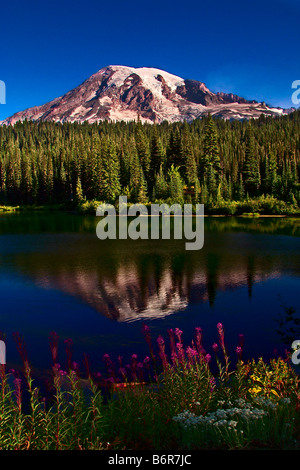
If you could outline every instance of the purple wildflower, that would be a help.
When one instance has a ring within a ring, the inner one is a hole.
[[[159,355],[161,359],[163,366],[166,369],[168,366],[168,362],[167,357],[165,353],[165,346],[164,344],[165,342],[162,336],[160,334],[159,336],[157,339],[157,340],[159,347]]]
[[[206,354],[205,357],[205,361],[206,363],[210,362],[211,358],[211,355],[210,354]]]
[[[181,342],[179,342],[176,344],[177,352],[178,350],[177,354],[179,361],[183,366],[185,358],[184,353],[183,346]]]
[[[242,348],[239,346],[237,346],[235,351],[236,351],[238,358],[241,359],[242,355]]]
[[[193,348],[189,346],[186,348],[186,352],[188,356],[193,357],[197,357],[198,354],[197,351]]]
[[[162,336],[160,334],[157,339],[157,341],[160,346],[164,345],[165,342]]]
[[[195,335],[196,339],[196,345],[199,355],[200,357],[202,353],[202,344],[201,346],[202,338],[202,329],[200,327],[196,327],[195,329],[196,333]]]
[[[15,389],[15,394],[17,402],[17,404],[19,411],[21,411],[22,405],[22,389],[21,391],[22,380],[19,378],[15,377],[14,381]]]
[[[176,328],[175,331],[175,333],[180,343],[182,342],[181,339],[181,337],[183,333],[179,328]]]
[[[218,331],[219,335],[219,339],[221,347],[224,353],[225,353],[225,349],[224,336],[224,329],[222,323],[218,323],[217,326]]]
[[[191,366],[193,365],[194,360],[196,360],[198,353],[195,348],[189,346],[186,348],[186,352],[188,359],[188,361]]]
[[[172,350],[171,355],[171,357],[173,364],[177,364],[178,360],[178,357],[175,350],[174,353]]]

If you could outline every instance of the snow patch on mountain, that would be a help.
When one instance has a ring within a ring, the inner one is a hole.
[[[138,68],[134,68],[122,66],[111,66],[111,68],[114,72],[110,80],[116,87],[121,86],[128,77],[134,73],[141,77],[144,87],[149,89],[153,92],[159,96],[162,96],[162,91],[161,82],[157,78],[159,75],[163,77],[167,85],[171,90],[173,92],[175,92],[178,86],[184,85],[184,80],[181,78],[159,69],[153,68],[144,67]]]

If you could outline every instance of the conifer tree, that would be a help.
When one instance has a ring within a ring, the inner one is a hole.
[[[144,173],[145,177],[148,177],[150,169],[150,153],[149,144],[140,121],[139,120],[136,127],[135,138],[136,146],[138,157]]]
[[[183,183],[182,179],[180,175],[179,168],[177,167],[175,168],[172,164],[171,167],[168,173],[169,179],[169,196],[173,205],[175,203],[179,204],[183,204],[184,198],[183,187]]]
[[[182,157],[184,165],[184,171],[182,174],[188,185],[194,185],[198,179],[196,162],[193,149],[191,136],[188,127],[186,123],[185,124],[183,133],[182,144]]]
[[[168,185],[164,175],[162,164],[158,173],[157,173],[154,187],[153,192],[153,200],[163,200],[167,198],[168,192]]]
[[[78,204],[80,204],[84,199],[83,193],[82,186],[81,182],[80,177],[78,177],[76,187],[75,198],[75,202]]]
[[[161,141],[158,135],[157,126],[155,123],[153,127],[151,143],[151,158],[149,178],[149,186],[151,191],[154,186],[156,176],[160,169],[160,168],[164,163],[164,152]]]
[[[221,178],[221,168],[219,155],[218,136],[215,122],[213,120],[210,114],[209,114],[206,122],[204,132],[203,153],[201,161],[201,180],[206,182],[207,187],[210,194],[215,195]]]
[[[245,155],[244,169],[243,171],[245,191],[250,195],[248,196],[253,196],[257,194],[261,182],[260,175],[260,171],[258,158],[256,154],[255,143],[251,125],[248,125],[246,132],[245,139],[245,146],[246,144]]]
[[[129,185],[132,201],[136,203],[141,202],[140,197],[145,201],[147,192],[146,185],[144,177],[144,173],[139,161],[139,159],[136,151],[133,151],[133,153],[130,168],[130,181]]]
[[[1,160],[1,157],[0,159],[0,201],[5,202],[6,200],[6,172],[4,160]]]
[[[139,203],[144,204],[148,202],[147,190],[147,186],[146,182],[142,168],[141,167],[140,184],[139,182],[138,193],[138,198],[137,198]]]
[[[114,203],[116,199],[120,194],[121,190],[119,174],[119,161],[116,152],[115,144],[111,140],[105,144],[104,153],[102,167],[102,182],[101,193],[102,197],[105,202]]]
[[[21,163],[21,187],[22,201],[25,205],[32,202],[32,172],[31,168],[30,161],[27,155],[23,155]]]
[[[185,168],[184,163],[184,157],[182,151],[182,147],[181,136],[178,128],[176,125],[175,131],[171,130],[170,136],[167,149],[166,158],[167,156],[166,163],[166,169],[169,170],[173,164],[173,166],[178,168],[181,175],[183,176]]]
[[[277,159],[274,153],[270,152],[267,158],[266,163],[266,189],[269,194],[275,194],[277,183]]]

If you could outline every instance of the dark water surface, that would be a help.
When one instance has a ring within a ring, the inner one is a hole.
[[[7,362],[9,367],[19,366],[20,362],[12,335],[18,330],[25,338],[29,357],[34,368],[38,370],[49,367],[51,363],[48,339],[51,331],[56,331],[60,338],[59,362],[65,362],[64,339],[69,338],[73,340],[74,361],[82,362],[83,353],[88,353],[94,370],[103,366],[102,355],[109,352],[114,359],[120,354],[126,358],[135,352],[142,359],[149,352],[140,330],[144,322],[149,325],[155,338],[161,333],[167,340],[167,329],[179,327],[184,333],[183,339],[187,345],[192,340],[195,327],[202,327],[206,350],[213,355],[211,346],[217,339],[217,323],[222,322],[225,329],[225,337],[230,354],[234,357],[239,332],[245,335],[245,357],[273,356],[275,349],[280,353],[290,348],[291,342],[300,338],[298,322],[300,308],[300,219],[282,218],[205,218],[205,240],[203,249],[198,251],[185,251],[185,240],[114,240],[100,241],[96,236],[95,228],[99,218],[60,213],[23,213],[0,214],[0,330],[7,336]]]

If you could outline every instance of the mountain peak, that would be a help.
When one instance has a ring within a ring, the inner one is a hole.
[[[103,120],[116,121],[130,121],[139,119],[143,122],[161,122],[165,120],[170,122],[183,121],[191,121],[209,113],[225,119],[241,119],[258,118],[261,114],[273,116],[277,116],[287,112],[280,108],[272,108],[262,103],[247,100],[234,94],[210,91],[203,82],[182,78],[160,69],[149,67],[141,67],[137,68],[120,65],[110,65],[101,69],[86,80],[80,85],[64,95],[41,106],[35,107],[19,112],[4,120],[2,124],[9,125],[26,119],[36,121],[75,122],[98,122]]]

